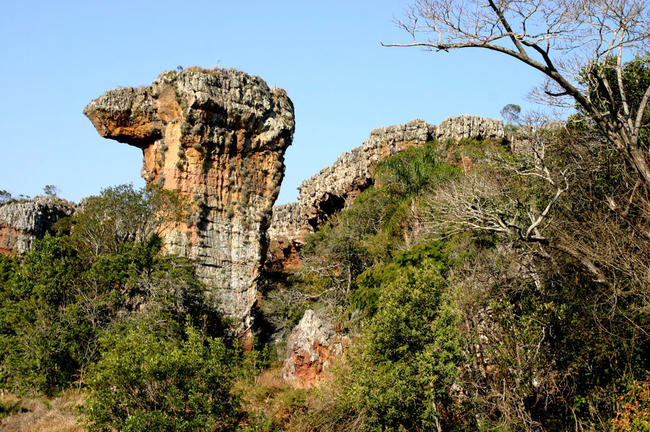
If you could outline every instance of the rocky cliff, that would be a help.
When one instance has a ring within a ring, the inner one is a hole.
[[[74,211],[74,205],[64,200],[53,197],[37,197],[31,200],[15,201],[0,205],[0,253],[15,254],[23,254],[30,250],[33,240],[42,238],[52,225],[62,218],[71,215]]]
[[[319,173],[304,181],[299,187],[298,205],[301,216],[313,229],[331,214],[343,208],[345,204],[354,199],[359,193],[370,185],[371,177],[373,171],[378,162],[409,147],[422,145],[433,138],[435,128],[424,121],[417,119],[406,124],[375,129],[370,133],[370,137],[360,146],[355,148],[350,152],[346,152],[336,160],[332,166],[324,168]]]
[[[268,250],[265,262],[265,270],[270,274],[282,273],[288,270],[293,270],[299,267],[301,263],[299,253],[304,236],[311,231],[301,218],[298,204],[296,202],[273,207],[272,219],[267,233],[268,239]]]
[[[284,173],[284,152],[291,143],[294,129],[293,105],[283,89],[269,88],[262,79],[235,70],[190,68],[186,70],[162,73],[150,86],[138,88],[120,88],[108,91],[85,107],[84,112],[101,135],[142,149],[144,161],[142,175],[148,184],[159,184],[165,189],[178,191],[188,199],[191,208],[187,220],[163,231],[167,251],[191,258],[196,261],[199,274],[213,292],[217,294],[227,315],[239,321],[245,330],[251,324],[250,311],[257,298],[257,284],[266,247],[265,234]]]
[[[305,234],[312,231],[332,214],[344,208],[362,191],[370,185],[373,172],[379,162],[407,148],[424,145],[427,141],[442,140],[480,139],[503,140],[505,135],[502,121],[474,116],[465,115],[444,119],[439,126],[433,126],[418,118],[406,124],[380,128],[372,130],[369,137],[363,144],[340,156],[333,164],[300,184],[298,202],[274,208],[274,215],[269,233],[270,248],[267,268],[282,268],[284,261],[294,266],[299,262],[298,252]]]

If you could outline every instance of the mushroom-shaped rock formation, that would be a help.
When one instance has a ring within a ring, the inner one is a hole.
[[[144,157],[142,175],[147,183],[161,185],[164,189],[177,191],[188,199],[191,209],[185,221],[161,232],[167,251],[196,260],[198,274],[218,296],[225,314],[241,323],[242,330],[251,326],[250,312],[257,299],[257,287],[266,247],[265,234],[284,173],[284,152],[291,143],[295,126],[293,105],[283,89],[269,88],[262,79],[236,70],[191,68],[187,70],[164,72],[148,87],[114,89],[107,92],[84,108],[84,113],[102,136],[142,148]]]

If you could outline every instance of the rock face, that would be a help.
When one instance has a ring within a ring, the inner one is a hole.
[[[370,185],[372,173],[378,163],[399,152],[411,147],[424,145],[427,141],[438,140],[452,140],[457,141],[462,139],[493,140],[503,140],[505,135],[502,121],[467,115],[445,119],[438,127],[428,124],[424,120],[416,119],[406,124],[380,128],[371,131],[370,136],[362,145],[339,157],[332,166],[327,167],[300,185],[298,201],[302,219],[314,228],[334,212],[340,210],[366,188]]]
[[[34,240],[42,238],[45,234],[59,219],[71,215],[74,211],[74,206],[69,202],[53,197],[37,197],[31,200],[10,202],[0,206],[0,253],[21,255],[29,251]]]
[[[331,322],[312,310],[307,310],[297,326],[293,330],[288,339],[285,360],[283,366],[283,378],[295,387],[309,387],[317,385],[325,378],[323,374],[331,364],[334,359],[342,355],[345,342],[335,331]]]
[[[471,139],[482,140],[495,139],[499,140],[504,139],[505,135],[504,127],[502,121],[475,116],[465,115],[457,117],[453,117],[443,120],[437,128],[436,137],[439,141],[444,141],[449,139],[457,141],[464,139]]]
[[[301,248],[304,237],[309,231],[309,227],[304,224],[300,216],[299,207],[297,203],[290,203],[273,207],[272,219],[267,233],[268,241],[268,249],[265,264],[265,269],[267,273],[272,274],[282,273],[293,270],[299,267],[301,263],[299,252]]]
[[[277,196],[284,173],[284,152],[291,143],[294,129],[294,106],[284,90],[269,87],[262,79],[234,70],[190,68],[186,70],[162,73],[150,86],[141,88],[120,88],[109,91],[85,107],[84,112],[102,136],[142,148],[144,157],[142,175],[148,184],[159,184],[165,189],[177,191],[188,199],[191,209],[186,220],[162,231],[167,251],[196,260],[199,275],[220,299],[225,313],[241,323],[243,329],[251,325],[250,311],[257,298],[257,284],[266,248],[265,232],[270,221],[272,206]]]
[[[300,185],[298,201],[302,219],[314,228],[324,221],[328,216],[342,208],[362,191],[370,185],[372,173],[377,163],[407,148],[422,145],[433,138],[435,128],[424,121],[417,119],[406,124],[380,128],[371,131],[370,136],[362,145],[339,157],[332,166],[327,167]]]
[[[302,183],[299,188],[298,202],[274,208],[274,214],[269,235],[269,241],[272,246],[269,251],[267,268],[282,268],[286,261],[294,266],[301,261],[298,254],[305,234],[312,231],[332,214],[347,206],[366,188],[370,185],[373,172],[378,163],[391,156],[410,147],[421,146],[434,139],[458,141],[462,139],[501,140],[505,138],[503,123],[499,120],[488,119],[475,116],[464,115],[445,119],[437,128],[418,118],[406,124],[374,129],[367,140],[361,145],[342,155],[330,166],[323,169],[317,174]],[[471,160],[462,160],[461,164],[464,169],[471,169]]]

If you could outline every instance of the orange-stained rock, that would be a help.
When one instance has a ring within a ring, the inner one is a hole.
[[[327,377],[326,373],[336,359],[340,358],[347,344],[347,339],[335,331],[331,318],[312,310],[307,310],[298,324],[292,331],[287,341],[287,346],[283,369],[283,378],[294,387],[301,388],[318,386]]]
[[[262,79],[236,70],[190,68],[182,71],[163,72],[149,87],[110,90],[87,106],[83,111],[102,136],[142,148],[144,162],[141,174],[148,184],[159,184],[165,189],[178,191],[189,199],[191,210],[187,220],[163,232],[166,250],[195,260],[199,274],[213,292],[217,293],[225,313],[240,322],[242,331],[251,325],[250,311],[257,298],[257,286],[266,247],[265,234],[284,173],[284,152],[291,143],[294,129],[293,105],[283,89],[269,88]]]

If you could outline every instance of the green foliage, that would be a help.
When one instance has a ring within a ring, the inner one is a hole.
[[[381,163],[377,168],[374,177],[375,185],[361,193],[348,209],[334,216],[315,233],[307,238],[303,251],[305,263],[302,279],[304,289],[309,293],[318,295],[320,300],[326,302],[327,292],[332,302],[339,303],[355,290],[357,277],[374,264],[390,260],[400,248],[404,248],[403,243],[409,235],[410,223],[409,218],[418,197],[436,185],[458,176],[461,171],[456,167],[442,161],[440,144],[429,143],[422,147],[407,149]]]
[[[449,396],[451,386],[456,382],[458,374],[457,365],[463,360],[462,343],[458,329],[460,318],[458,309],[451,297],[445,280],[446,258],[438,244],[421,246],[397,257],[393,263],[372,269],[363,274],[368,278],[374,278],[374,289],[379,291],[375,313],[366,323],[360,337],[337,374],[335,404],[326,407],[324,411],[315,410],[304,422],[313,426],[310,430],[358,430],[362,431],[433,430],[445,426],[454,403]],[[335,424],[329,423],[328,418],[337,420]]]
[[[457,375],[456,364],[462,359],[460,338],[457,329],[459,318],[458,312],[445,294],[445,281],[441,271],[444,266],[437,257],[420,259],[423,251],[417,251],[412,255],[397,262],[402,266],[407,262],[418,267],[403,267],[405,271],[395,279],[382,285],[382,291],[377,303],[377,311],[364,330],[361,343],[362,351],[352,362],[352,373],[354,377],[351,394],[358,411],[367,413],[368,430],[400,430],[434,429],[437,424],[444,423],[443,413],[450,403],[448,392]]]
[[[52,197],[56,197],[59,193],[59,189],[54,185],[49,184],[51,185],[45,185],[43,189],[43,193],[48,196]]]
[[[0,204],[2,204],[10,201],[14,198],[12,198],[12,194],[9,191],[2,189],[0,189]]]
[[[105,190],[103,196],[88,200],[84,211],[73,219],[74,227],[71,235],[61,228],[56,237],[47,234],[42,240],[34,242],[32,250],[24,256],[22,264],[15,258],[0,256],[0,388],[21,392],[39,391],[51,395],[75,382],[82,386],[88,366],[97,359],[102,350],[97,338],[103,333],[128,328],[134,319],[146,317],[178,332],[189,324],[204,328],[209,336],[221,336],[224,327],[216,305],[206,300],[203,286],[196,277],[192,263],[186,259],[161,254],[162,241],[155,235],[143,236],[147,233],[141,227],[150,222],[141,221],[162,208],[150,200],[162,199],[151,192],[135,191],[129,186]],[[88,249],[88,239],[96,240],[94,251]]]
[[[616,58],[610,56],[605,62],[591,64],[582,70],[581,77],[583,83],[587,85],[589,98],[600,110],[607,111],[613,108],[618,114],[619,118],[624,118],[624,110],[618,78],[616,74]],[[650,85],[650,53],[643,56],[637,56],[632,60],[624,64],[622,68],[622,82],[630,112],[636,113],[646,90]],[[650,105],[644,113],[642,124],[647,125],[650,120]],[[642,132],[642,140],[648,145],[648,130]],[[609,83],[610,89],[603,85],[603,78]],[[582,112],[581,106],[577,109]],[[612,113],[612,117],[617,116]]]
[[[90,429],[96,431],[117,430],[139,432],[154,430],[161,431],[223,431],[234,430],[238,419],[238,399],[231,394],[231,385],[235,372],[234,355],[220,339],[210,337],[191,326],[186,327],[183,338],[168,334],[160,334],[145,323],[141,322],[120,333],[107,334],[101,341],[103,352],[101,359],[91,367],[88,379],[90,394],[85,408],[90,422]]]
[[[443,243],[424,243],[408,251],[397,254],[393,260],[386,262],[379,263],[360,274],[357,280],[357,289],[350,294],[350,302],[353,307],[363,310],[371,317],[376,311],[380,296],[384,287],[393,283],[402,278],[412,279],[420,270],[421,265],[426,262],[429,266],[434,267],[441,273],[445,268],[446,253],[445,255]]]
[[[129,241],[145,241],[154,234],[160,225],[164,223],[182,220],[183,204],[181,198],[173,192],[164,190],[158,187],[150,187],[146,189],[134,189],[132,185],[121,185],[104,189],[99,196],[93,196],[85,199],[82,203],[82,211],[75,215],[72,221],[72,228],[71,233],[76,242],[81,255],[89,259],[104,254],[116,252],[122,243]]]
[[[87,338],[89,329],[85,324],[82,310],[72,306],[76,281],[82,270],[71,243],[65,239],[46,236],[41,242],[37,242],[33,250],[25,257],[25,261],[18,274],[2,286],[0,318],[3,344],[0,353],[2,364],[0,383],[10,388],[36,389],[52,394],[62,382],[69,382],[73,380],[83,354],[82,341]]]
[[[500,113],[506,124],[506,129],[509,125],[511,127],[515,126],[518,122],[521,111],[521,106],[514,104],[507,104],[501,109]]]

